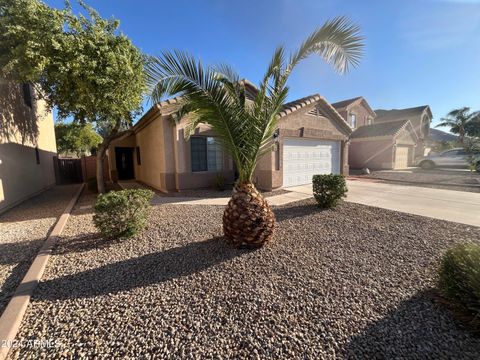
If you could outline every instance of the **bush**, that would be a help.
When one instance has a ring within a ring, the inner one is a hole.
[[[227,180],[226,179],[223,175],[219,174],[215,176],[215,188],[220,191],[222,191],[226,190],[226,184]]]
[[[477,319],[480,315],[480,245],[476,243],[465,243],[454,246],[447,251],[442,260],[439,273],[439,287],[442,295],[458,307],[471,313]]]
[[[97,185],[97,181],[96,177],[92,177],[87,180],[87,186],[88,190],[94,193],[97,193],[98,191]]]
[[[95,212],[93,220],[97,228],[105,238],[110,238],[127,237],[132,236],[145,227],[147,222],[150,208],[150,201],[154,194],[152,191],[143,189],[128,189],[130,190],[113,191],[99,196],[95,205]]]
[[[314,175],[312,180],[313,186],[313,191],[314,197],[320,207],[326,208],[330,208],[336,206],[341,199],[346,196],[347,188],[345,178],[343,175],[330,174],[328,175]]]

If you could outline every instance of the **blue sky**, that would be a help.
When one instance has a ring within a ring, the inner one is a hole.
[[[103,17],[113,16],[121,21],[120,29],[145,53],[158,54],[165,49],[186,49],[206,62],[215,63],[224,62],[232,64],[242,76],[256,83],[260,79],[273,51],[279,43],[294,50],[307,35],[329,18],[344,14],[360,25],[366,42],[365,56],[359,67],[342,76],[335,73],[317,57],[311,57],[301,64],[289,81],[291,100],[318,92],[332,102],[363,95],[373,108],[403,108],[427,104],[431,106],[435,123],[452,108],[467,106],[480,111],[480,0],[408,0],[404,1],[294,0],[265,1],[259,0],[226,1],[218,0],[188,1],[119,0],[113,1],[88,0],[87,4],[98,10]],[[48,5],[63,8],[63,0],[47,0]]]

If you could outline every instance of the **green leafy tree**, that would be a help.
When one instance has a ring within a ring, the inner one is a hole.
[[[327,22],[308,37],[298,50],[287,57],[283,46],[277,48],[258,87],[241,80],[234,70],[227,65],[207,66],[189,54],[180,51],[166,52],[160,57],[151,58],[147,65],[147,81],[154,103],[160,101],[164,95],[180,95],[182,105],[179,109],[177,119],[187,114],[190,131],[200,123],[209,124],[223,147],[233,159],[239,174],[232,197],[224,213],[223,226],[225,236],[236,246],[260,247],[272,238],[275,221],[274,214],[263,197],[257,191],[252,181],[253,173],[260,157],[271,149],[273,135],[277,127],[279,113],[288,95],[287,81],[293,70],[302,60],[313,54],[318,54],[338,72],[343,73],[360,62],[363,51],[363,41],[359,33],[359,27],[350,23],[345,17],[339,17]],[[252,96],[253,100],[247,98],[247,93]]]
[[[92,124],[88,123],[84,125],[75,123],[57,123],[55,126],[55,133],[58,153],[73,153],[79,156],[84,155],[93,149],[97,149],[99,144],[102,142],[102,138],[93,128]]]
[[[473,127],[474,122],[478,122],[480,118],[480,112],[470,112],[470,107],[461,107],[463,108],[455,109],[449,112],[445,118],[442,118],[440,123],[435,127],[450,127],[450,132],[454,133],[459,135],[459,139],[460,143],[464,143],[465,136],[470,134],[467,134],[467,130],[471,127]],[[473,129],[469,130],[473,132]]]
[[[0,8],[0,71],[6,76],[18,81],[33,83],[37,89],[36,93],[44,98],[50,107],[56,107],[60,118],[73,117],[74,121],[81,124],[89,123],[102,130],[103,142],[98,146],[97,161],[97,173],[98,189],[101,193],[105,191],[103,162],[108,146],[113,140],[129,135],[133,117],[141,110],[141,104],[145,83],[142,55],[126,36],[118,32],[119,21],[112,19],[103,19],[96,11],[80,2],[89,16],[74,14],[68,2],[66,8],[62,10],[52,9],[39,0],[1,0]]]

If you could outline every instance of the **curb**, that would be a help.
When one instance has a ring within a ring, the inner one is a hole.
[[[25,276],[17,288],[0,318],[0,360],[5,360],[14,341],[33,293],[44,272],[53,248],[58,240],[58,236],[61,234],[73,208],[84,188],[86,184],[82,184],[63,212],[58,219],[53,229],[45,241],[39,252],[33,261]]]

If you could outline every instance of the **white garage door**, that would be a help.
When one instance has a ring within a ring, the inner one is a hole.
[[[394,168],[397,169],[404,169],[408,167],[409,165],[409,160],[411,152],[411,147],[409,146],[397,146],[395,152],[395,159]]]
[[[298,139],[285,139],[283,150],[283,186],[286,187],[312,183],[312,176],[316,174],[340,174],[340,141],[326,141]]]

